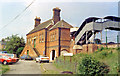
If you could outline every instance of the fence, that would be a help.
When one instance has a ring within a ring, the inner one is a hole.
[[[72,59],[71,63],[68,57],[68,59],[64,61],[65,60],[59,59],[57,58],[55,62],[57,66],[62,68],[64,72],[65,71],[69,71],[75,73],[79,72],[78,71],[78,67],[77,69],[78,65],[78,62]]]

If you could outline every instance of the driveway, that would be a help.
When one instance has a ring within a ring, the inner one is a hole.
[[[42,64],[38,64],[34,61],[28,61],[20,60],[20,61],[14,64],[9,65],[10,68],[11,69],[4,74],[41,74],[41,69],[40,65]]]

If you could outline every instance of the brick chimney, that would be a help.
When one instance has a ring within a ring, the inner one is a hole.
[[[59,20],[60,22],[60,14],[61,8],[60,10],[57,6],[56,8],[53,8],[53,19],[55,25]]]
[[[35,22],[34,28],[39,25],[41,20],[39,16],[38,18],[36,15]]]

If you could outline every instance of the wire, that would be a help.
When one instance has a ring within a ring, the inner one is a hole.
[[[23,10],[23,11],[16,16],[8,23],[1,28],[0,31],[4,28],[8,26],[8,24],[12,23],[14,21],[24,12],[36,1],[34,0]]]

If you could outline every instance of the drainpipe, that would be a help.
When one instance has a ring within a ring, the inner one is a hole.
[[[45,29],[45,56],[47,52],[47,29]]]
[[[59,55],[60,57],[61,46],[60,42],[61,34],[61,28],[59,28]]]

